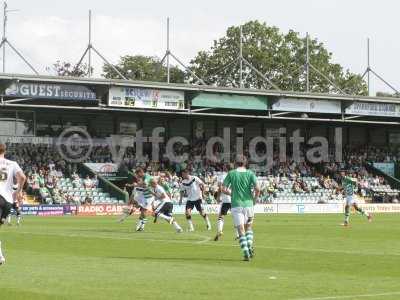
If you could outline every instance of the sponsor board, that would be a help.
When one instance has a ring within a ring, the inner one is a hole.
[[[320,100],[300,99],[286,98],[282,98],[272,104],[272,110],[281,111],[307,112],[340,114],[341,112],[341,106],[340,101],[330,100]]]
[[[343,211],[343,204],[341,203],[319,204],[304,204],[298,203],[300,204],[277,204],[277,213],[301,214],[318,213],[316,214],[337,213],[342,213]]]
[[[254,207],[254,212],[258,214],[274,214],[278,212],[278,204],[256,204]]]
[[[118,165],[113,163],[85,163],[84,165],[86,166],[94,172],[99,175],[101,175],[106,177],[110,177],[115,176],[118,171]]]
[[[85,101],[97,101],[96,97],[96,93],[86,86],[78,85],[47,83],[19,82],[13,82],[5,91],[5,96],[20,97],[24,97],[42,99],[70,100]]]
[[[49,216],[73,215],[84,216],[114,216],[121,215],[124,209],[130,207],[127,205],[102,205],[83,205],[79,206],[73,205],[22,205],[22,215]],[[254,212],[257,214],[317,214],[344,213],[344,205],[341,203],[331,203],[329,204],[258,204],[254,206]],[[400,213],[400,204],[358,204],[364,210],[371,213]],[[202,206],[207,214],[218,214],[220,209],[220,204],[207,204]],[[185,205],[175,205],[173,210],[174,214],[181,215],[185,213]],[[137,216],[140,212],[136,208],[133,214]],[[191,212],[196,215],[198,212],[194,210]]]
[[[24,205],[21,207],[21,211],[23,215],[27,215],[46,216],[61,216],[67,214],[72,214],[74,210],[75,206],[67,205]]]
[[[360,102],[355,102],[345,109],[345,113],[348,114],[364,115],[371,116],[379,116],[396,117],[400,117],[400,105],[392,103],[380,103]]]
[[[184,104],[184,92],[180,91],[164,90],[130,87],[111,87],[109,91],[109,100],[108,102],[109,106],[131,108],[157,109],[170,110],[181,110],[185,109]]]
[[[373,203],[369,204],[359,204],[357,205],[365,211],[371,213],[400,213],[400,204],[382,204]]]
[[[123,213],[123,209],[129,207],[126,205],[109,205],[103,204],[105,205],[84,205],[78,206],[76,214],[80,216],[111,216],[120,215]]]

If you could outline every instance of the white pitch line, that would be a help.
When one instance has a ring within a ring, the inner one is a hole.
[[[379,297],[383,297],[387,296],[400,295],[400,292],[387,292],[389,293],[371,294],[364,294],[356,295],[336,296],[321,297],[313,298],[303,298],[291,299],[294,300],[325,300],[344,299],[364,298]]]
[[[199,237],[203,237],[204,239],[200,241],[195,242],[195,244],[203,244],[209,242],[211,239],[211,237],[204,236],[200,235],[195,235]]]
[[[17,231],[13,233],[28,234],[37,235],[60,236],[69,237],[94,238],[105,239],[128,240],[132,241],[132,240],[153,242],[176,243],[186,244],[209,245],[223,247],[236,247],[238,244],[220,244],[222,243],[207,244],[212,238],[203,235],[195,234],[190,234],[204,239],[195,241],[197,240],[192,241],[184,240],[178,240],[151,238],[147,238],[143,236],[142,238],[135,238],[135,234],[136,233],[132,232],[132,237],[102,236],[79,234],[51,233],[25,232],[21,231]],[[400,253],[385,253],[367,252],[357,251],[335,250],[322,249],[308,248],[280,247],[264,246],[256,246],[257,249],[278,250],[309,252],[332,253],[342,254],[359,255],[367,255],[382,256],[386,255],[395,256],[400,256]],[[155,233],[160,233],[158,232],[152,232]]]
[[[336,250],[321,249],[315,248],[308,248],[310,249],[305,248],[285,247],[281,247],[261,246],[256,246],[257,248],[266,249],[274,249],[292,251],[314,252],[331,253],[345,254],[364,255],[371,255],[382,256],[387,255],[396,256],[400,256],[400,253],[384,253],[370,252],[356,251]]]
[[[26,234],[35,235],[56,236],[72,238],[79,238],[110,239],[119,240],[136,241],[157,242],[185,244],[202,244],[206,243],[212,239],[206,236],[197,234],[193,234],[192,236],[203,238],[202,240],[195,240],[191,241],[185,240],[170,240],[151,238],[135,238],[135,234],[133,231],[132,236],[127,237],[105,236],[78,234],[54,233],[47,233],[29,232],[19,231],[13,233]],[[138,236],[141,234],[139,232]]]

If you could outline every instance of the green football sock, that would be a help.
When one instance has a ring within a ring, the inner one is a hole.
[[[345,211],[345,221],[343,222],[348,223],[349,223],[350,211],[350,207],[348,206],[346,206]]]
[[[245,257],[249,257],[249,253],[248,242],[246,236],[240,236],[239,241],[240,246],[243,254]]]
[[[356,209],[360,214],[368,217],[369,215],[369,214],[359,207],[356,208]]]
[[[250,249],[254,248],[253,247],[253,239],[254,235],[252,230],[248,230],[247,232],[246,230],[246,236],[249,250]]]

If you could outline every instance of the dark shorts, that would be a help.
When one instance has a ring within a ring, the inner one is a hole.
[[[222,203],[220,210],[220,215],[225,215],[223,216],[227,215],[228,212],[231,208],[231,203]]]
[[[190,209],[191,210],[195,207],[198,212],[203,212],[202,204],[202,200],[198,199],[200,200],[192,201],[187,201],[186,204],[186,210]]]
[[[161,213],[168,216],[172,216],[173,208],[173,204],[171,202],[167,202],[166,204],[165,202],[161,208],[158,213],[160,214]]]
[[[20,207],[17,202],[14,202],[12,205],[12,209],[14,210],[17,215],[19,215],[21,211]]]
[[[10,213],[12,208],[12,204],[8,202],[1,196],[0,197],[0,225],[3,224],[6,219]]]

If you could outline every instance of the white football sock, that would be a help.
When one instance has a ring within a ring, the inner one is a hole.
[[[218,219],[217,226],[217,231],[218,233],[222,233],[223,232],[224,220],[222,219]]]
[[[192,219],[188,220],[189,228],[190,230],[194,230],[194,228],[192,220],[190,220]]]
[[[208,215],[206,215],[205,220],[208,228],[211,228],[211,225]]]
[[[172,226],[173,224],[173,227],[177,230],[182,230],[182,229],[176,221],[173,221]]]
[[[158,217],[159,217],[167,221],[168,222],[170,222],[172,218],[173,217],[168,216],[164,214],[160,213],[159,215],[158,213]]]

